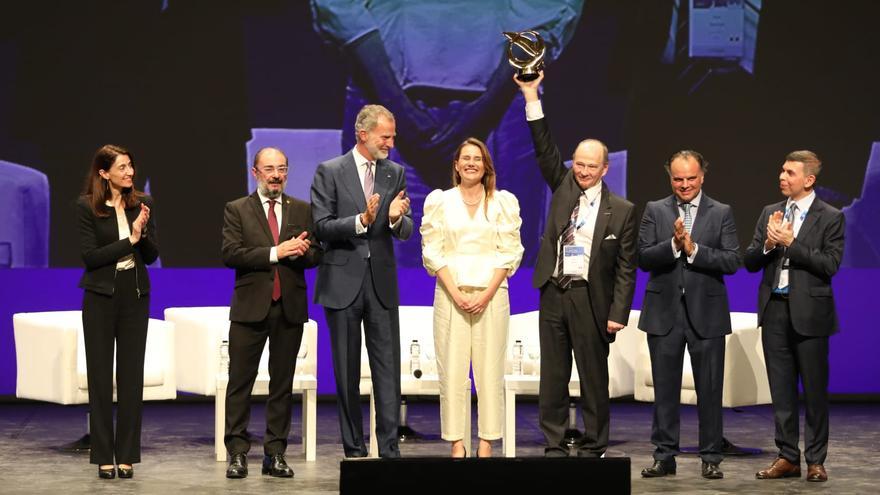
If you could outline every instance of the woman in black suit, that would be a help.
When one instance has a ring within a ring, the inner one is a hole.
[[[99,465],[99,478],[113,479],[118,471],[119,478],[131,478],[134,474],[132,464],[140,461],[140,447],[144,362],[149,310],[149,281],[146,266],[158,258],[155,226],[150,214],[152,205],[151,198],[136,190],[133,183],[135,170],[131,153],[119,146],[105,145],[97,150],[78,204],[80,248],[85,267],[79,286],[84,289],[82,313],[89,393],[91,441],[90,463]],[[115,439],[113,425],[113,371],[114,343],[116,348],[117,418]]]

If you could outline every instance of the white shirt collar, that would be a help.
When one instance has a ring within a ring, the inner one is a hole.
[[[366,163],[370,161],[359,152],[357,146],[355,146],[352,151],[355,162],[358,169],[363,169],[366,167]],[[375,161],[372,162],[375,163]]]
[[[592,205],[601,193],[603,183],[604,182],[600,180],[597,184],[587,189],[582,191],[583,197]]]
[[[792,203],[797,203],[798,211],[802,214],[806,213],[809,209],[814,201],[816,197],[815,191],[811,191],[809,195],[794,202],[790,197],[786,203],[786,211],[790,208]]]
[[[702,189],[689,203],[692,208],[698,208],[702,198]],[[676,204],[680,209],[683,203],[676,195],[675,197]]]
[[[257,191],[261,204],[267,204],[267,203],[270,199],[262,194],[258,189]],[[283,198],[283,194],[274,200],[279,204],[281,204]]]

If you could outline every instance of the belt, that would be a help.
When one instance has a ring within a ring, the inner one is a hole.
[[[576,280],[572,280],[567,288],[561,287],[557,279],[558,278],[551,277],[550,280],[557,288],[564,290],[578,288],[584,288],[588,287],[588,281],[581,279]]]

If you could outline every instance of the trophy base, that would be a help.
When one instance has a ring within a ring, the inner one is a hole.
[[[521,81],[526,82],[532,81],[538,78],[540,74],[536,73],[519,73],[521,74],[517,74],[516,78]]]

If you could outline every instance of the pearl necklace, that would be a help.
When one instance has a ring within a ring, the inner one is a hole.
[[[466,200],[464,194],[463,194],[461,189],[459,188],[460,195],[463,203],[468,206],[475,206],[479,204],[483,199],[485,193],[485,189],[483,192],[476,201],[470,202]]]

